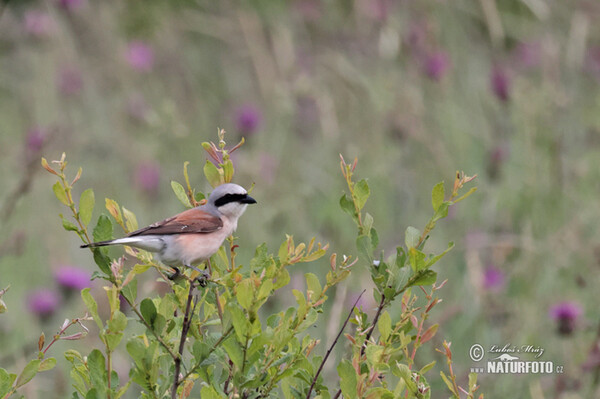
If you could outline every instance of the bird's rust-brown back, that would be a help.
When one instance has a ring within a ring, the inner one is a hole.
[[[128,234],[128,237],[144,235],[167,234],[205,233],[209,233],[223,228],[223,222],[220,218],[198,208],[194,208],[185,211],[173,217],[157,222]]]

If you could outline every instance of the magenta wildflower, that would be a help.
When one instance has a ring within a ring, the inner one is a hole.
[[[444,51],[438,51],[430,54],[425,57],[423,68],[424,68],[424,73],[431,79],[435,81],[439,81],[445,76],[449,69],[451,65],[449,56]]]
[[[139,94],[136,94],[129,98],[126,107],[126,111],[130,118],[135,121],[140,122],[145,122],[148,120],[151,109],[143,96]]]
[[[514,61],[517,66],[522,69],[529,69],[537,67],[541,63],[542,51],[541,46],[539,42],[525,42],[520,44],[514,49],[513,53]]]
[[[585,64],[585,70],[596,79],[600,81],[600,46],[596,46],[589,49],[586,55]]]
[[[154,195],[158,192],[160,181],[160,173],[161,175],[160,167],[157,163],[151,162],[143,162],[137,166],[135,177],[136,184],[141,190],[148,194]]]
[[[58,0],[58,4],[63,8],[68,11],[72,11],[78,8],[83,5],[84,0]]]
[[[255,106],[250,104],[246,104],[236,109],[235,114],[235,119],[236,127],[238,131],[244,134],[250,134],[255,133],[260,126],[262,122],[262,114],[259,108]]]
[[[27,300],[27,306],[31,313],[37,316],[42,320],[47,320],[57,309],[60,303],[60,297],[56,292],[48,289],[40,289],[29,294]]]
[[[486,267],[483,273],[483,280],[482,282],[483,288],[489,291],[494,292],[500,291],[505,285],[506,279],[504,272],[498,268],[492,265]]]
[[[35,155],[39,153],[45,144],[47,133],[45,129],[38,127],[33,127],[27,132],[26,141],[26,150],[28,155]]]
[[[68,66],[61,69],[59,72],[57,85],[60,93],[66,96],[70,96],[78,94],[81,90],[83,86],[83,81],[82,76],[80,70],[72,66]]]
[[[126,59],[129,64],[134,70],[142,72],[147,72],[151,71],[154,65],[154,52],[152,48],[147,44],[141,41],[133,41],[128,44],[126,55]]]
[[[491,89],[494,95],[499,99],[504,102],[509,101],[510,91],[510,78],[508,72],[505,68],[499,66],[495,66],[491,72],[490,79],[490,83]]]
[[[24,15],[24,28],[27,33],[32,36],[39,38],[45,37],[49,35],[52,31],[54,27],[52,18],[47,13],[36,10],[27,10]]]
[[[576,324],[578,318],[582,315],[583,311],[581,307],[578,303],[570,301],[562,301],[552,306],[549,311],[549,317],[557,323],[557,329],[560,334],[565,335],[569,335],[574,331]]]
[[[55,270],[54,275],[56,281],[62,289],[78,291],[91,286],[91,273],[84,269],[78,267],[65,265]]]

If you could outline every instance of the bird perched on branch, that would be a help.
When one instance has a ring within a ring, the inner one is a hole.
[[[205,204],[183,212],[130,233],[126,237],[82,245],[81,248],[92,248],[113,245],[125,245],[156,253],[158,260],[176,270],[174,277],[179,274],[178,266],[185,266],[201,271],[192,265],[207,260],[218,251],[224,240],[236,230],[239,217],[245,212],[247,205],[256,203],[256,200],[249,196],[244,188],[236,184],[226,183],[215,188]]]

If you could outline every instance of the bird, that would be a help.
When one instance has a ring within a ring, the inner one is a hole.
[[[201,271],[192,265],[207,260],[218,251],[224,241],[228,237],[236,230],[239,218],[245,211],[248,205],[257,203],[242,186],[231,183],[225,183],[215,188],[210,194],[206,203],[132,232],[124,237],[111,240],[89,243],[81,246],[81,248],[93,248],[114,245],[125,245],[156,253],[158,260],[174,269],[176,273],[169,278],[173,279],[180,274],[179,266],[185,266],[201,272],[206,276],[206,271]]]

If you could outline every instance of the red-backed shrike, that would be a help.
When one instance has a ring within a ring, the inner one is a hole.
[[[175,268],[178,274],[177,266],[186,266],[198,270],[192,265],[198,262],[205,261],[218,251],[224,240],[235,231],[239,217],[243,214],[249,204],[253,204],[257,201],[249,196],[244,188],[236,184],[226,183],[215,188],[209,197],[206,204],[185,211],[174,216],[135,231],[122,238],[82,245],[82,248],[112,245],[125,245],[156,253],[158,260],[167,265]]]

